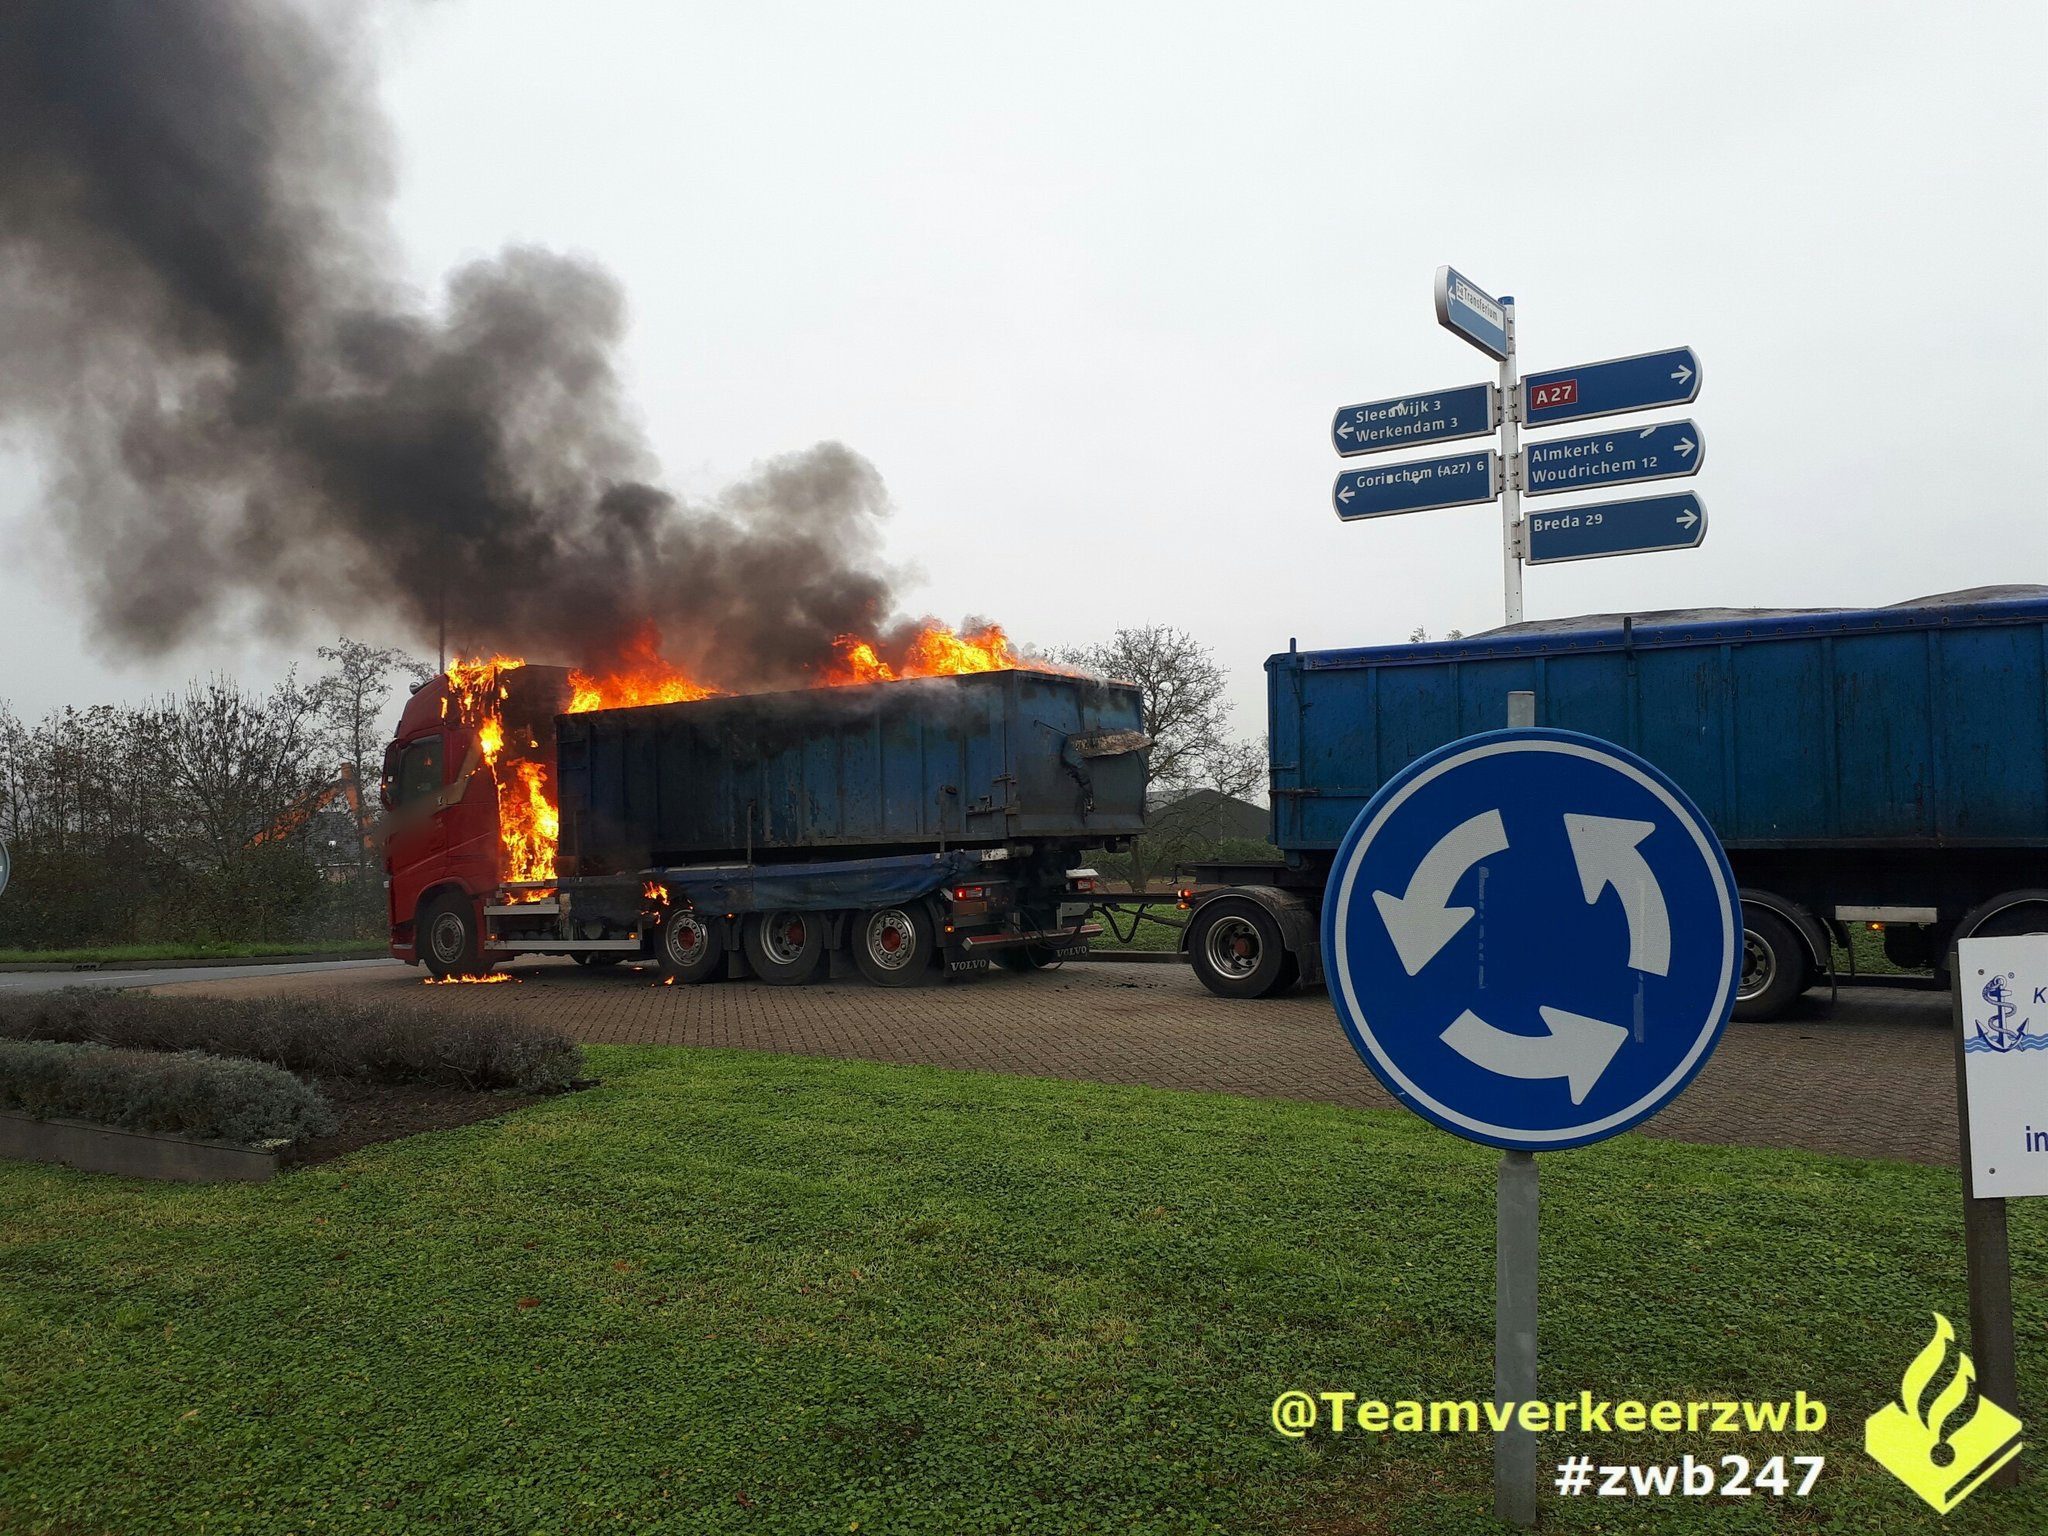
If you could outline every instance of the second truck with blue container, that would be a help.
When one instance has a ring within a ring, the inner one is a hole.
[[[1672,776],[1714,824],[1740,884],[1744,927],[1737,1018],[1774,1018],[1807,988],[1829,978],[1854,929],[1881,930],[1885,956],[1901,968],[1942,968],[1957,938],[2048,931],[2048,587],[1986,588],[1869,610],[1688,612],[1527,623],[1456,641],[1274,655],[1267,661],[1272,835],[1283,862],[1193,869],[1184,945],[1198,978],[1222,996],[1259,997],[1320,978],[1319,909],[1333,854],[1353,820],[1383,782],[1410,761],[1448,742],[1505,725],[1508,693],[1533,692],[1537,724],[1582,732],[1627,746]]]

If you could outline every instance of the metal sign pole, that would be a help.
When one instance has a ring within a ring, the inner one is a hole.
[[[1964,979],[1960,949],[1951,946],[1949,971],[1952,979],[1952,1028],[1957,1081],[1957,1103],[1970,1321],[1970,1356],[1976,1367],[1979,1390],[1985,1398],[2017,1415],[2020,1411],[2018,1402],[2014,1313],[2005,1198],[1979,1198],[1975,1195],[1965,1048]],[[2015,1461],[2009,1461],[1987,1479],[1992,1487],[2016,1487],[2019,1475]]]
[[[1533,1152],[1504,1149],[1499,1165],[1497,1190],[1495,1403],[1507,1406],[1537,1399],[1537,1287],[1539,1176]],[[1534,1432],[1512,1423],[1497,1433],[1494,1450],[1494,1509],[1497,1518],[1520,1529],[1532,1528],[1536,1520],[1536,1446]],[[1535,695],[1517,690],[1508,695],[1508,726],[1531,727],[1535,724]],[[1511,602],[1518,603],[1518,593],[1511,587]],[[1504,365],[1504,379],[1513,366]]]
[[[1517,401],[1516,320],[1515,300],[1503,295],[1499,301],[1506,317],[1507,355],[1501,360],[1499,376],[1501,429],[1503,564],[1506,624],[1517,624],[1523,621],[1522,569],[1523,550],[1519,510],[1520,491],[1518,454],[1520,413]]]

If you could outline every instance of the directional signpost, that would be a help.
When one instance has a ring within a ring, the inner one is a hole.
[[[1528,519],[1528,563],[1535,565],[1698,547],[1707,533],[1706,511],[1697,494],[1685,493],[1532,512]]]
[[[1500,491],[1499,461],[1492,450],[1480,450],[1437,459],[1379,464],[1367,469],[1346,471],[1337,477],[1333,497],[1338,517],[1351,520],[1490,502]]]
[[[1625,483],[1687,477],[1698,473],[1704,457],[1704,436],[1691,420],[1532,443],[1523,448],[1520,468],[1523,493],[1538,496]]]
[[[1523,381],[1523,425],[1534,428],[1588,418],[1688,404],[1698,397],[1701,379],[1699,359],[1688,347],[1529,374]]]
[[[1351,521],[1500,501],[1504,607],[1507,624],[1523,619],[1523,566],[1697,547],[1706,535],[1706,515],[1696,496],[1670,496],[1522,514],[1520,498],[1687,477],[1700,471],[1705,437],[1691,419],[1521,444],[1520,430],[1688,404],[1701,390],[1701,360],[1688,346],[1518,376],[1515,299],[1495,295],[1447,265],[1437,269],[1433,296],[1438,323],[1500,364],[1498,386],[1482,383],[1343,406],[1331,422],[1332,447],[1343,458],[1498,434],[1497,450],[1391,463],[1339,475],[1332,493],[1337,517]]]
[[[1742,933],[1734,876],[1708,822],[1677,786],[1649,763],[1597,738],[1525,725],[1452,742],[1409,765],[1377,791],[1340,845],[1325,894],[1322,936],[1334,1008],[1359,1057],[1402,1105],[1458,1136],[1504,1148],[1499,1194],[1496,1395],[1501,1402],[1538,1401],[1535,1344],[1536,1172],[1531,1152],[1584,1145],[1640,1124],[1684,1088],[1716,1048],[1732,1009]],[[1496,1512],[1518,1526],[1534,1523],[1534,1435],[1516,1426],[1496,1439]],[[1524,722],[1533,715],[1533,697],[1518,695]]]
[[[1498,426],[1498,393],[1492,385],[1482,383],[1341,407],[1332,422],[1332,444],[1340,456],[1349,456],[1494,434]]]

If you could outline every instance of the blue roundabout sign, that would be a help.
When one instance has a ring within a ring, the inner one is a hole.
[[[1715,1048],[1732,1010],[1741,927],[1735,879],[1710,825],[1680,789],[1651,764],[1608,742],[1565,731],[1523,727],[1463,738],[1415,761],[1380,788],[1340,844],[1323,905],[1323,945],[1335,1010],[1359,1056],[1404,1106],[1464,1138],[1522,1151],[1572,1147],[1615,1135],[1647,1118],[1684,1088]]]

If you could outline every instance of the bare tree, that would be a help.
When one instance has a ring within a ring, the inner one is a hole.
[[[347,774],[353,776],[357,791],[351,810],[356,834],[353,841],[359,880],[368,881],[375,861],[371,849],[371,834],[377,811],[366,787],[376,779],[383,746],[390,736],[386,721],[395,685],[405,680],[420,684],[433,675],[429,665],[398,648],[378,648],[343,636],[334,645],[320,647],[318,655],[331,666],[312,688],[320,741]]]
[[[1224,696],[1228,677],[1212,651],[1184,631],[1164,624],[1120,629],[1108,643],[1063,650],[1061,660],[1139,686],[1146,732],[1155,740],[1147,764],[1148,829],[1132,851],[1131,884],[1141,890],[1152,871],[1167,870],[1217,838],[1231,801],[1259,797],[1268,780],[1266,744],[1235,737],[1230,728],[1231,707]]]
[[[231,679],[217,677],[190,685],[182,697],[156,707],[149,717],[162,754],[163,790],[172,800],[183,839],[197,858],[223,869],[275,824],[280,814],[329,781],[333,764],[320,750],[316,690],[299,687],[291,677],[264,696],[244,693]]]

